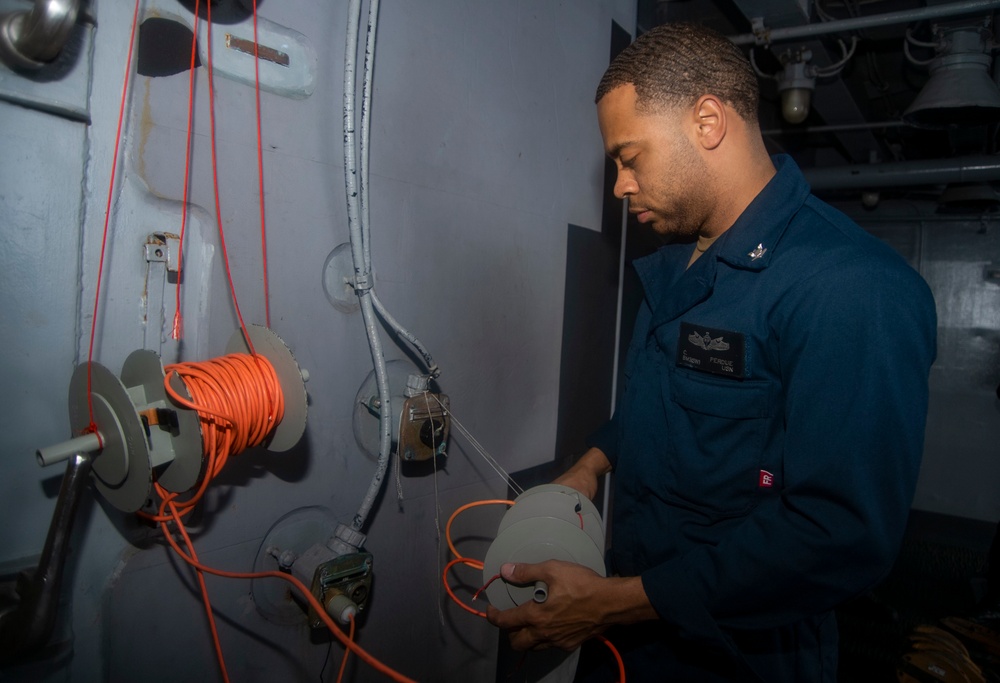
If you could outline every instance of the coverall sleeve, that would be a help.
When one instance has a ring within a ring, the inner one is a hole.
[[[780,299],[769,315],[780,361],[784,401],[785,436],[780,494],[767,496],[715,546],[705,545],[641,573],[642,585],[659,616],[693,638],[719,638],[720,628],[757,629],[776,627],[830,610],[874,584],[886,574],[898,551],[915,488],[922,451],[928,399],[928,373],[935,356],[936,318],[933,298],[924,280],[907,266],[888,267],[874,259],[859,258],[811,275]]]

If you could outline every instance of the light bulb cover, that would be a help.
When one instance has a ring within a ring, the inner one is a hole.
[[[794,124],[802,123],[808,117],[811,101],[811,94],[815,87],[815,71],[807,62],[808,52],[801,53],[803,60],[786,61],[783,70],[778,77],[778,88],[781,98],[782,117],[788,122]]]
[[[795,124],[802,123],[807,117],[809,113],[811,100],[811,90],[806,88],[789,88],[781,91],[781,102],[782,116],[788,123]]]

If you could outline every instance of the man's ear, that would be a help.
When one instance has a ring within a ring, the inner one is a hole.
[[[726,109],[719,98],[714,95],[708,94],[700,97],[693,107],[692,112],[696,129],[696,141],[706,150],[712,150],[719,146],[725,137],[727,129]]]

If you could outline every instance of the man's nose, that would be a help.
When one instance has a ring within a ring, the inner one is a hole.
[[[614,194],[619,199],[623,199],[628,196],[636,194],[638,188],[633,176],[629,173],[618,172],[614,188]]]

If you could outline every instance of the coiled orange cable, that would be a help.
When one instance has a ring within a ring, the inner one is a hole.
[[[230,354],[225,356],[201,362],[186,362],[167,366],[164,386],[171,399],[180,405],[198,412],[201,424],[205,470],[198,488],[188,500],[176,501],[179,494],[166,492],[157,482],[154,487],[161,499],[175,503],[180,515],[186,515],[199,502],[211,481],[222,471],[231,456],[263,443],[284,416],[284,398],[274,367],[265,356],[245,354]],[[173,376],[180,377],[191,396],[190,400],[177,393],[170,381]],[[138,513],[145,518],[158,523],[173,518],[162,513],[158,515]]]

